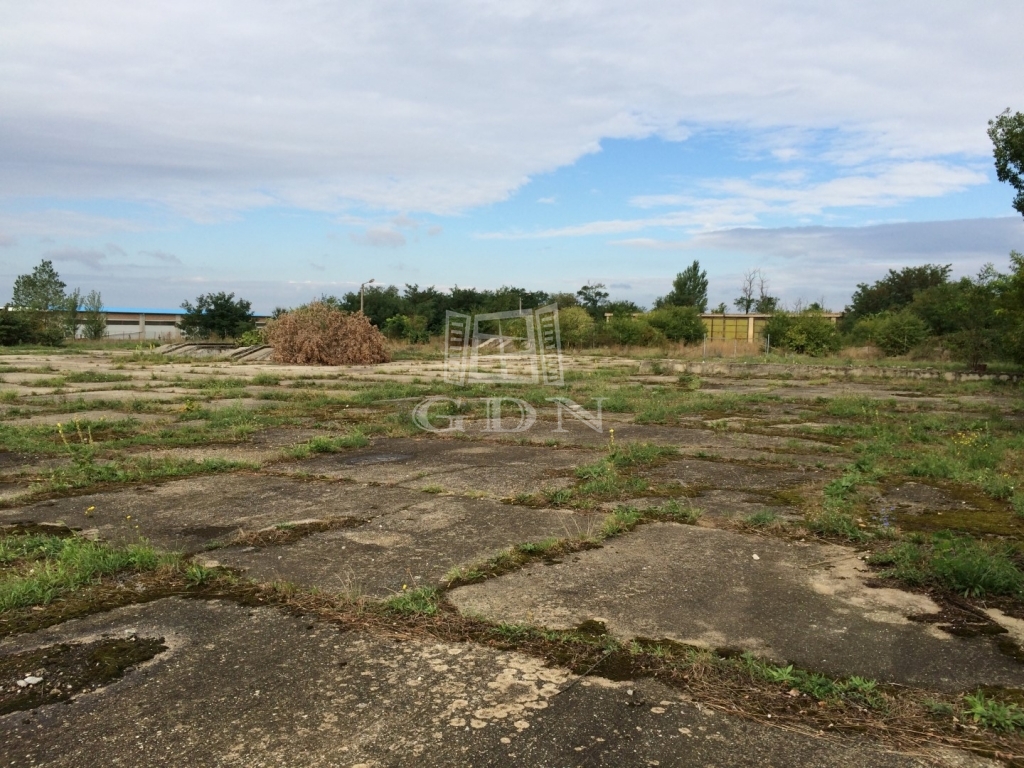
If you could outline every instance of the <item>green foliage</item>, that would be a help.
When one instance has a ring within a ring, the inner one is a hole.
[[[603,321],[603,314],[608,301],[609,295],[603,283],[596,283],[592,285],[584,285],[576,294],[580,305],[589,313],[594,320],[599,321]]]
[[[254,329],[252,330],[247,330],[238,337],[239,344],[243,346],[258,346],[266,343],[264,332],[258,329]]]
[[[749,526],[757,528],[769,527],[775,524],[778,520],[776,513],[770,510],[761,510],[744,518],[744,522]]]
[[[633,317],[625,315],[616,315],[607,323],[602,326],[602,330],[612,343],[627,346],[649,346],[655,344],[664,339],[662,333],[651,325],[645,317]]]
[[[103,305],[100,292],[94,290],[85,296],[83,307],[82,318],[83,335],[88,340],[98,340],[104,337],[107,325],[107,319],[103,311]]]
[[[194,339],[206,339],[217,336],[222,339],[235,338],[255,328],[250,302],[243,299],[235,300],[234,293],[219,292],[200,295],[194,305],[186,300],[181,306],[186,311],[178,327],[186,337]]]
[[[678,306],[666,305],[647,314],[646,319],[651,326],[662,333],[665,338],[673,342],[696,343],[701,341],[704,337],[706,330],[698,310],[691,306]]]
[[[15,281],[12,293],[12,305],[21,309],[46,311],[59,309],[63,307],[65,296],[66,285],[60,278],[50,260],[43,260],[33,270],[30,274],[18,276]]]
[[[188,564],[185,570],[185,578],[187,585],[195,587],[202,586],[211,582],[216,578],[216,570],[194,562]]]
[[[586,344],[593,341],[595,330],[595,321],[584,308],[577,306],[571,306],[564,309],[559,309],[558,316],[561,343],[564,348],[577,349],[582,347]]]
[[[928,336],[928,327],[922,319],[908,309],[895,312],[885,313],[877,317],[873,330],[871,341],[888,356],[904,355],[923,341]]]
[[[1024,713],[1016,703],[1004,703],[992,698],[987,697],[983,691],[979,690],[976,694],[968,694],[962,697],[965,705],[964,714],[975,722],[991,729],[1008,732],[1017,731],[1024,727]]]
[[[995,166],[998,180],[1009,184],[1017,191],[1012,206],[1024,216],[1024,113],[1018,112],[1011,114],[1009,108],[989,122],[988,134],[993,144]]]
[[[966,596],[1003,595],[1019,596],[1024,588],[1024,575],[1014,562],[1011,550],[1004,544],[981,541],[944,531],[935,534],[929,539],[919,537],[899,543],[888,549],[873,555],[868,559],[871,564],[887,567],[882,575],[913,585],[931,584]]]
[[[65,337],[65,312],[67,308],[66,285],[61,279],[49,260],[43,260],[29,274],[17,276],[13,288],[11,305],[24,313],[24,318],[30,329],[29,341],[45,345],[55,346],[60,345]]]
[[[671,499],[659,506],[645,510],[645,517],[656,520],[663,520],[685,524],[696,524],[703,514],[703,510],[688,503],[682,503],[675,499]]]
[[[698,313],[706,312],[708,301],[708,282],[706,270],[701,270],[698,260],[694,260],[692,264],[677,275],[673,282],[673,290],[657,300],[655,305],[659,308],[672,306],[681,307],[691,307],[696,309]]]
[[[819,701],[850,700],[857,704],[881,709],[885,705],[883,697],[879,694],[877,681],[855,676],[844,679],[834,679],[819,673],[813,673],[794,668],[794,665],[781,666],[757,658],[749,653],[744,653],[740,660],[752,677],[793,688]]]
[[[12,346],[31,342],[33,338],[33,331],[30,313],[8,305],[0,309],[0,346]]]
[[[913,267],[906,267],[897,272],[890,269],[887,276],[871,285],[864,283],[859,284],[852,298],[851,305],[846,308],[844,320],[850,328],[861,318],[887,311],[901,309],[909,305],[917,292],[948,282],[951,265],[942,266],[927,264]]]
[[[425,587],[412,590],[403,589],[403,591],[384,601],[383,605],[386,610],[396,613],[408,615],[412,614],[433,615],[437,613],[440,599],[440,593],[436,588]]]
[[[1013,250],[1010,255],[1011,271],[1007,278],[999,299],[998,311],[1004,322],[1004,350],[1008,358],[1024,366],[1024,254]]]
[[[61,595],[91,583],[100,577],[124,570],[142,571],[156,569],[165,559],[148,546],[140,544],[117,548],[75,537],[62,538],[53,536],[15,536],[0,537],[0,563],[17,566],[20,562],[28,565],[4,571],[0,577],[0,613],[32,605],[48,604]]]
[[[804,524],[810,531],[823,535],[839,537],[852,541],[863,541],[868,538],[867,534],[860,529],[850,514],[836,506],[826,505],[821,511],[808,517]]]
[[[769,338],[773,347],[780,347],[796,353],[818,357],[833,354],[841,348],[841,339],[836,325],[820,311],[808,310],[799,314],[777,313],[770,318],[761,333]]]

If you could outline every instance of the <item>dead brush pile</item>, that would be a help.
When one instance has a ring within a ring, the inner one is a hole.
[[[267,342],[274,347],[274,358],[277,362],[305,365],[361,365],[389,362],[390,356],[385,337],[362,313],[348,313],[321,302],[314,302],[282,315],[266,325]]]

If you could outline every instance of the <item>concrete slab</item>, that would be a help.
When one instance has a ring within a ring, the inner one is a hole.
[[[39,522],[59,522],[82,529],[95,529],[102,540],[133,541],[143,537],[159,548],[196,551],[213,542],[228,540],[239,531],[251,531],[279,523],[314,518],[343,517],[371,518],[413,505],[422,499],[423,494],[397,488],[367,488],[338,483],[245,473],[205,476],[164,483],[41,502],[34,505],[0,510],[0,524],[18,521]]]
[[[165,422],[174,418],[174,414],[158,413],[145,413],[127,412],[104,409],[86,411],[38,414],[20,418],[4,420],[12,426],[51,426],[55,428],[57,423],[65,425],[73,432],[73,425],[76,418],[83,424],[88,422],[93,424],[102,421],[121,421],[127,419],[133,419],[143,423],[152,423]]]
[[[571,563],[531,567],[498,579],[453,590],[448,596],[461,610],[504,621],[568,628],[590,619],[603,620],[613,634],[625,640],[635,637],[665,638],[701,646],[738,648],[809,669],[958,691],[984,684],[1024,687],[1024,665],[999,652],[991,638],[956,638],[930,625],[907,620],[908,615],[937,612],[939,607],[926,597],[893,589],[870,589],[864,583],[870,572],[851,548],[811,543],[800,544],[728,531],[671,524],[653,524],[607,543],[604,548],[580,553]]]
[[[5,766],[87,766],[384,766],[699,766],[722,765],[896,767],[935,764],[924,759],[898,756],[854,740],[820,740],[744,721],[684,702],[672,690],[650,681],[616,683],[596,677],[559,694],[576,678],[565,669],[543,667],[538,660],[517,653],[425,640],[397,641],[288,617],[271,608],[246,609],[232,604],[168,599],[67,623],[57,628],[0,643],[0,654],[62,642],[83,642],[104,634],[163,638],[168,649],[105,688],[79,696],[72,701],[0,717],[0,738]],[[955,755],[946,764],[981,765],[981,760]],[[639,699],[653,706],[634,706]]]
[[[419,489],[435,484],[448,491],[464,493],[476,491],[495,497],[511,497],[518,493],[532,493],[543,488],[560,487],[570,484],[573,466],[594,462],[598,456],[592,451],[566,450],[465,440],[387,438],[374,440],[372,445],[358,451],[326,455],[280,467],[283,472],[298,471],[350,479],[360,482],[373,482]]]
[[[417,501],[397,511],[379,515],[361,528],[337,530],[311,535],[287,547],[221,549],[209,554],[219,564],[245,570],[247,576],[262,581],[285,581],[330,592],[385,597],[400,592],[404,584],[411,588],[439,584],[451,567],[476,564],[515,544],[589,533],[600,521],[595,517],[554,510],[539,510],[476,499],[418,493]],[[401,499],[410,499],[409,492],[396,488],[370,488],[357,491],[366,497],[400,494]]]

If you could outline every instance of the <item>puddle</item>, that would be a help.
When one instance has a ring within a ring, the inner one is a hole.
[[[345,465],[358,466],[379,464],[403,461],[413,458],[412,454],[387,453],[385,454],[375,454],[353,457],[343,462]]]
[[[132,636],[106,639],[84,644],[60,644],[0,657],[0,716],[70,699],[82,693],[97,689],[121,677],[128,668],[147,661],[167,649],[162,638],[143,638]]]

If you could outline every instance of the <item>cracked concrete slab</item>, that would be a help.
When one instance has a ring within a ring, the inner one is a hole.
[[[213,542],[229,540],[238,531],[252,531],[266,526],[310,518],[350,517],[372,518],[410,506],[421,500],[423,494],[399,488],[370,488],[344,483],[299,479],[292,477],[245,473],[209,475],[163,483],[52,500],[0,511],[0,523],[35,522],[61,523],[81,529],[94,529],[101,539],[118,542],[133,541],[143,538],[158,547],[173,550],[196,551]]]
[[[263,581],[286,581],[331,592],[387,597],[401,591],[403,585],[412,588],[439,584],[451,567],[474,565],[515,544],[587,534],[601,522],[596,517],[555,510],[540,510],[498,503],[488,500],[418,494],[416,503],[378,517],[361,527],[314,534],[287,546],[259,549],[234,547],[209,553],[215,562],[244,570],[247,576]],[[372,488],[367,490],[385,492],[384,488]],[[389,492],[410,493],[396,488]]]
[[[70,622],[49,630],[0,642],[0,654],[60,642],[79,642],[102,635],[163,638],[168,649],[106,687],[73,700],[0,717],[0,738],[5,766],[253,766],[521,766],[525,765],[694,766],[751,764],[806,768],[835,765],[889,768],[935,764],[924,759],[897,755],[854,739],[817,739],[742,720],[688,702],[671,689],[650,681],[629,683],[590,678],[562,693],[575,678],[568,670],[546,667],[533,657],[475,646],[424,639],[393,640],[292,617],[271,608],[246,608],[230,603],[167,599]],[[970,766],[988,762],[951,753],[940,764]]]
[[[718,648],[737,648],[809,669],[953,691],[989,684],[1024,687],[1024,665],[999,651],[990,637],[958,638],[906,617],[940,610],[928,597],[895,589],[870,588],[864,583],[870,574],[854,549],[831,545],[791,542],[722,530],[672,524],[650,524],[605,544],[604,548],[579,553],[572,563],[532,566],[507,576],[453,590],[448,596],[460,610],[498,620],[569,629],[588,619],[603,620],[614,635],[624,640],[640,636]]]
[[[350,479],[364,483],[372,482],[420,489],[434,484],[447,491],[466,493],[476,491],[500,498],[571,484],[572,470],[575,466],[593,462],[597,457],[593,451],[566,450],[463,440],[444,440],[424,438],[385,438],[374,440],[371,446],[358,451],[325,455],[280,467],[282,472],[303,472]]]

